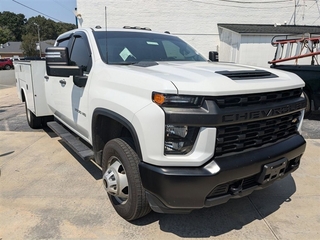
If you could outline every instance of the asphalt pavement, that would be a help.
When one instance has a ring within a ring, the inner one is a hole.
[[[303,130],[303,134],[307,139],[307,149],[301,161],[300,168],[292,174],[263,190],[257,191],[247,197],[230,201],[222,205],[194,211],[190,214],[182,215],[159,214],[153,212],[143,218],[130,223],[124,220],[117,215],[110,204],[102,185],[100,169],[92,162],[83,162],[52,132],[48,129],[35,131],[29,128],[25,119],[24,106],[17,97],[16,89],[12,87],[16,82],[11,79],[3,85],[1,74],[5,71],[0,71],[0,240],[23,239],[129,239],[133,240],[142,239],[164,239],[288,239],[319,239],[320,231],[320,139],[318,135],[320,131],[320,122],[316,114],[312,119],[306,120]]]
[[[15,86],[16,81],[15,80],[14,74],[14,70],[0,70],[0,89],[9,88],[13,86]]]

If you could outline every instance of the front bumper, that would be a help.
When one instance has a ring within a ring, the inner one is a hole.
[[[306,143],[302,136],[297,134],[277,143],[254,150],[214,158],[208,163],[201,167],[160,167],[141,162],[139,166],[142,183],[146,190],[149,203],[152,209],[157,212],[164,213],[186,213],[196,209],[218,205],[226,202],[232,198],[236,198],[248,195],[254,190],[261,189],[268,186],[276,180],[284,177],[294,171],[299,167],[300,159],[306,147]],[[211,170],[213,160],[219,167],[221,171],[213,174]],[[284,163],[285,168],[276,166],[278,162]],[[265,168],[269,168],[266,173]]]

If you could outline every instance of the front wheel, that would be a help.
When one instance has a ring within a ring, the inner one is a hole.
[[[10,70],[11,68],[11,66],[10,65],[6,65],[5,68],[5,70]]]
[[[151,209],[146,198],[146,194],[141,182],[138,165],[140,160],[137,154],[124,139],[118,138],[109,141],[105,146],[103,152],[102,166],[103,174],[103,183],[113,207],[120,216],[128,221],[131,221],[142,217],[149,213]]]
[[[42,124],[42,119],[40,117],[36,117],[28,108],[26,100],[25,103],[25,108],[27,120],[29,126],[33,129],[37,129],[41,128]]]

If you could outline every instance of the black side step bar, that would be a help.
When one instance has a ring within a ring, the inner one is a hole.
[[[47,126],[50,128],[69,146],[84,160],[88,160],[93,159],[94,154],[92,150],[82,142],[73,135],[65,128],[62,125],[55,121],[50,121],[52,122],[47,122]]]

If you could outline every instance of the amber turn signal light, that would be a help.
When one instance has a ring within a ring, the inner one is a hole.
[[[165,102],[165,96],[162,94],[158,93],[154,93],[153,96],[153,100],[156,104],[161,105]]]

